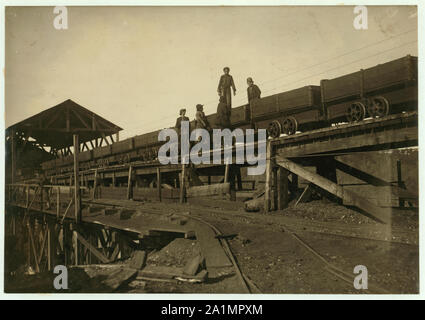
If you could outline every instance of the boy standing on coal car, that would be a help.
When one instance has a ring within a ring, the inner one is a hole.
[[[233,89],[233,94],[236,95],[236,90],[233,78],[229,73],[230,72],[230,68],[228,67],[223,68],[224,73],[221,77],[218,86],[218,92],[219,96],[224,96],[226,100],[226,103],[229,109],[231,108],[231,89]]]
[[[220,96],[219,103],[217,109],[217,124],[220,129],[230,128],[231,127],[230,118],[230,111],[229,113],[230,108],[227,107],[226,100],[224,96]]]
[[[257,85],[255,85],[253,80],[250,76],[247,79],[247,86],[248,84],[247,91],[248,103],[249,103],[251,119],[251,126],[254,127],[254,123],[252,119],[253,109],[255,105],[256,100],[260,99],[261,97],[261,91]]]

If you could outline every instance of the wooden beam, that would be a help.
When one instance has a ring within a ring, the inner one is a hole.
[[[90,126],[88,124],[81,116],[80,114],[73,109],[72,110],[72,111],[74,114],[81,122],[84,126],[85,127],[91,130],[92,130]]]
[[[92,199],[96,199],[97,182],[98,175],[98,171],[99,170],[95,169],[93,181],[93,192]]]
[[[182,164],[181,176],[180,187],[180,203],[184,203],[185,202],[186,194],[186,189],[185,191],[186,185],[186,166],[183,162]]]
[[[31,223],[29,222],[28,221],[27,225],[29,237],[30,243],[30,251],[32,247],[32,251],[33,253],[35,264],[35,268],[37,273],[40,272],[39,264],[38,263],[38,259],[36,251],[35,243],[32,230]]]
[[[127,199],[131,199],[133,197],[132,190],[132,173],[133,169],[131,165],[129,167],[128,176],[127,193]]]
[[[310,187],[310,184],[308,184],[305,188],[301,195],[300,196],[297,200],[295,204],[294,205],[295,208],[298,204],[303,198],[307,193]]]
[[[381,131],[358,135],[354,135],[341,138],[337,138],[320,141],[314,141],[300,145],[286,146],[277,150],[277,154],[286,158],[297,157],[310,154],[330,152],[340,152],[349,149],[366,148],[371,147],[375,148],[382,145],[413,142],[418,140],[418,131],[417,127],[406,127],[408,128]]]
[[[230,191],[230,183],[226,182],[227,183],[221,183],[208,185],[198,186],[194,186],[187,189],[187,197],[192,197],[210,196],[215,195],[228,194]]]
[[[387,223],[391,223],[391,208],[382,208],[365,199],[356,193],[348,190],[337,184],[315,173],[310,172],[301,166],[293,162],[286,158],[277,155],[276,160],[277,164],[298,175],[310,182],[346,201],[361,209],[381,221]]]
[[[104,263],[110,263],[110,260],[93,246],[92,244],[85,239],[84,238],[79,232],[74,230],[74,234],[76,235],[76,239],[81,242],[81,244],[85,246],[94,256]]]
[[[56,255],[58,239],[58,235],[55,224],[51,222],[48,222],[47,226],[48,230],[47,239],[48,246],[47,250],[48,268],[49,271],[53,270],[56,265]]]
[[[267,142],[266,159],[266,178],[265,189],[264,206],[264,210],[266,213],[270,211],[270,205],[271,185],[272,166],[271,157],[271,150],[272,146],[270,142]]]

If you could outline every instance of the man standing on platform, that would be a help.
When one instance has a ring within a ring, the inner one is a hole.
[[[231,87],[233,90],[233,94],[236,95],[236,90],[233,78],[229,73],[230,71],[230,67],[226,67],[223,69],[224,73],[221,77],[218,86],[218,92],[219,96],[224,96],[226,100],[226,103],[230,111],[231,105]]]

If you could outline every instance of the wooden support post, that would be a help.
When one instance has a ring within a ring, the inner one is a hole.
[[[60,187],[57,187],[56,208],[56,216],[59,221],[60,213],[60,208],[61,210],[60,203]]]
[[[94,177],[93,186],[93,194],[92,199],[96,199],[97,187],[98,187],[97,185],[98,175],[98,171],[99,170],[95,169]]]
[[[114,170],[112,173],[112,187],[115,188],[116,186],[116,175]]]
[[[272,155],[271,149],[272,147],[270,141],[267,142],[266,157],[266,174],[265,191],[264,202],[265,200],[264,206],[264,210],[267,214],[270,210],[270,205],[271,185],[271,176],[272,172],[271,153]]]
[[[186,189],[185,191],[186,185],[186,166],[182,160],[181,180],[180,183],[180,203],[184,203],[185,202],[186,194]]]
[[[48,239],[47,240],[48,246],[47,250],[48,268],[49,271],[53,270],[56,264],[56,255],[58,239],[57,236],[56,224],[51,222],[50,221],[47,225],[48,231],[47,235]]]
[[[72,173],[69,178],[69,188],[70,186],[69,191],[69,196],[72,197]]]
[[[229,172],[230,164],[226,164],[225,167],[224,183],[227,183],[229,179]]]
[[[35,243],[33,233],[32,227],[30,222],[29,220],[27,225],[28,227],[28,231],[30,243],[30,248],[32,248],[32,251],[34,259],[35,266],[35,270],[38,274],[40,271],[39,265],[38,263],[38,259],[36,251]]]
[[[131,165],[129,167],[128,176],[127,193],[127,199],[132,199],[133,197],[133,192],[132,187],[133,189],[132,180],[132,171],[133,169]]]
[[[78,240],[78,233],[76,229],[76,225],[73,225],[72,228],[72,239],[74,255],[74,265],[76,265],[80,264],[81,260],[81,256],[80,248]]]
[[[70,227],[68,223],[62,225],[62,244],[64,256],[64,264],[66,265],[70,265],[71,263],[71,255],[70,248],[72,244],[71,242],[70,231]]]
[[[159,201],[162,201],[161,188],[161,172],[159,166],[157,169],[157,183],[158,193],[158,197]]]
[[[271,186],[271,210],[276,211],[274,210],[278,210],[278,195],[277,186],[278,182],[277,177],[277,168],[275,167],[272,168],[271,177],[271,181],[272,179]]]
[[[281,167],[280,166],[277,170],[277,209],[280,210],[285,209],[288,205],[289,200],[288,185],[288,177],[289,171]]]
[[[73,135],[74,158],[74,201],[75,215],[75,219],[76,223],[80,223],[81,221],[81,196],[79,180],[79,138],[77,134]]]

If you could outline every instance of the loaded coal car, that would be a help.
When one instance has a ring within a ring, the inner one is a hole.
[[[305,131],[328,126],[340,122],[354,122],[361,121],[367,117],[383,117],[387,115],[406,111],[417,110],[417,57],[409,56],[405,57],[329,80],[321,80],[320,86],[309,86],[265,97],[252,102],[250,108],[252,120],[255,124],[256,129],[267,129],[268,135],[272,137],[277,137],[281,134],[293,135],[298,131]]]
[[[360,121],[367,117],[383,117],[389,114],[399,113],[405,111],[417,110],[417,57],[409,56],[405,57],[329,80],[321,80],[321,90],[322,102],[329,124],[345,121],[352,122]]]
[[[278,137],[281,133],[289,135],[295,134],[298,131],[307,131],[324,125],[324,111],[322,107],[319,86],[306,86],[297,89],[265,97],[251,102],[251,114],[252,120],[255,124],[256,129],[267,129],[268,135],[272,137]]]
[[[232,108],[231,119],[231,129],[238,128],[245,129],[253,127],[257,129],[267,129],[268,135],[276,138],[282,134],[292,135],[299,131],[305,131],[328,126],[340,122],[355,122],[360,121],[367,117],[381,117],[394,113],[400,113],[406,111],[417,110],[418,97],[417,88],[417,57],[408,56],[329,80],[322,80],[319,86],[308,86],[268,96],[251,102],[251,104]],[[81,168],[85,169],[135,161],[149,162],[157,158],[158,151],[163,142],[158,141],[159,130],[137,136],[102,147],[80,153]],[[72,171],[73,155],[44,162],[42,166],[43,170],[52,174]],[[216,114],[210,114],[207,118],[212,128],[217,128]],[[190,121],[190,130],[195,129],[195,121]]]

